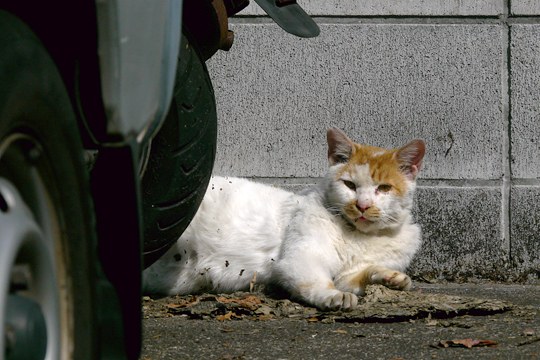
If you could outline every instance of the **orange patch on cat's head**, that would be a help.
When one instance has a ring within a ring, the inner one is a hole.
[[[406,192],[409,179],[414,181],[421,166],[425,152],[425,143],[421,140],[414,140],[400,148],[389,150],[377,147],[357,144],[350,140],[344,132],[336,128],[332,128],[327,130],[328,152],[328,156],[330,165],[342,164],[345,165],[337,176],[341,176],[344,172],[348,171],[352,174],[351,170],[355,166],[368,164],[372,180],[378,185],[386,184],[393,186],[392,191],[401,195]]]
[[[352,173],[354,166],[368,165],[373,182],[377,185],[387,184],[392,186],[392,191],[401,196],[407,192],[407,179],[400,169],[400,164],[396,156],[397,149],[390,150],[372,146],[354,144],[351,155],[348,161],[345,165],[342,173],[347,172]]]

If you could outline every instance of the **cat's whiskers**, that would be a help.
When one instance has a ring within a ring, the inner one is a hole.
[[[400,222],[400,219],[386,212],[385,213],[384,212],[380,218],[380,220],[381,222],[386,225],[386,224],[391,225],[396,224]]]
[[[336,216],[340,216],[344,215],[341,208],[336,206],[328,206],[327,204],[326,208],[331,215]]]

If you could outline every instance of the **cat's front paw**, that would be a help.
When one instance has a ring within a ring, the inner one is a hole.
[[[411,289],[412,281],[410,277],[404,273],[398,271],[387,269],[375,272],[371,277],[371,282],[375,284],[380,284],[392,289],[401,290],[407,290]]]
[[[356,295],[349,292],[345,292],[337,291],[331,295],[325,297],[320,304],[316,304],[321,310],[330,311],[339,310],[350,311],[357,307],[358,303],[358,299]]]

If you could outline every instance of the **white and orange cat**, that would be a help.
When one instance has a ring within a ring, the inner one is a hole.
[[[415,140],[400,148],[391,150],[355,144],[340,130],[333,128],[327,131],[329,166],[328,174],[319,185],[301,194],[292,193],[285,190],[239,178],[213,177],[203,201],[191,224],[173,247],[161,258],[144,272],[144,289],[146,293],[175,294],[188,294],[204,292],[231,292],[248,289],[255,273],[257,283],[279,286],[295,298],[324,310],[349,310],[355,307],[367,284],[382,284],[390,288],[408,290],[412,280],[403,272],[421,245],[421,232],[419,226],[413,223],[411,212],[416,177],[421,165],[425,150],[424,141]]]

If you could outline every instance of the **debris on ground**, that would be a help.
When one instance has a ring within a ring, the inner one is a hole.
[[[429,294],[418,291],[398,291],[389,289],[383,286],[373,285],[366,288],[366,295],[359,300],[359,306],[351,312],[325,312],[285,299],[258,292],[254,293],[238,292],[231,294],[211,294],[176,296],[154,299],[145,295],[143,299],[143,307],[145,318],[155,318],[177,316],[183,316],[193,319],[214,319],[220,321],[231,321],[242,319],[265,321],[284,317],[301,319],[310,322],[389,322],[412,321],[425,318],[428,326],[445,326],[445,323],[436,319],[447,319],[465,315],[489,315],[505,312],[512,309],[513,305],[507,302],[499,300],[489,300],[470,297],[440,294]],[[481,342],[471,346],[492,346]],[[448,346],[456,346],[451,343],[447,343]]]
[[[492,347],[490,346],[495,346],[498,344],[496,341],[488,340],[479,340],[468,338],[466,339],[448,340],[440,341],[439,344],[440,347],[448,348],[449,347],[462,347],[469,348],[487,346]]]

